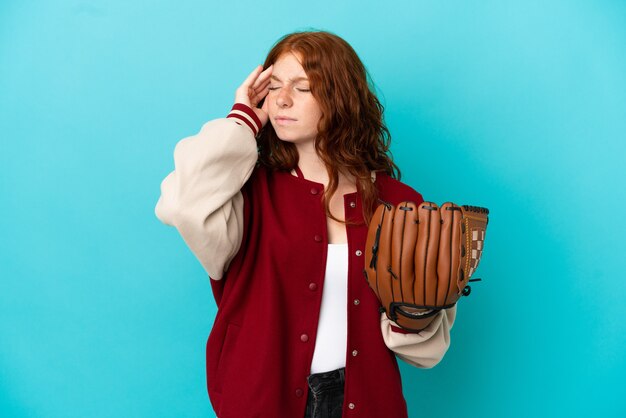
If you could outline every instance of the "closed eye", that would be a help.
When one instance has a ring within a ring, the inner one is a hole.
[[[295,89],[301,92],[310,92],[310,89],[301,88],[297,88]],[[268,90],[272,91],[277,90],[281,87],[268,87]]]

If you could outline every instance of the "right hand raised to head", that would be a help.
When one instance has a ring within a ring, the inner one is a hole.
[[[235,95],[235,103],[242,103],[252,108],[264,126],[267,122],[269,118],[267,111],[267,107],[265,102],[262,109],[256,107],[261,100],[269,93],[270,76],[273,69],[273,64],[263,71],[262,72],[263,67],[259,64],[253,71],[237,89]]]

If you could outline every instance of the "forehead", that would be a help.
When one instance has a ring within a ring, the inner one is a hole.
[[[300,81],[308,81],[308,78],[300,62],[299,57],[293,53],[285,53],[278,58],[274,63],[271,78],[278,81],[289,81],[293,82]]]

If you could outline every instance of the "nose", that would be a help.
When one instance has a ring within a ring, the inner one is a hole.
[[[290,107],[292,104],[292,100],[289,92],[287,88],[282,88],[284,89],[280,89],[278,94],[276,98],[276,101],[277,105],[281,108]]]

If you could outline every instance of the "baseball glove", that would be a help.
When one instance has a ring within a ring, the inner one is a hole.
[[[402,202],[398,207],[385,203],[378,207],[369,226],[365,252],[365,275],[369,285],[376,294],[388,318],[405,330],[419,332],[428,326],[439,311],[454,306],[460,297],[469,295],[471,289],[467,282],[481,279],[470,280],[479,263],[482,253],[489,212],[486,208],[470,206],[459,206],[449,202],[443,204],[440,208],[433,202],[424,202],[418,206],[412,202]]]

